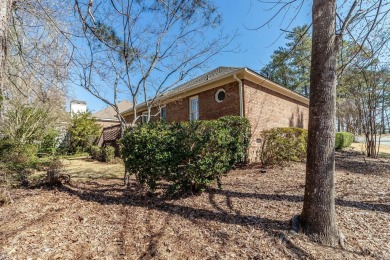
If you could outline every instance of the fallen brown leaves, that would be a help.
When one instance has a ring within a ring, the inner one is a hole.
[[[312,242],[302,234],[292,235],[288,232],[290,218],[301,212],[304,184],[304,164],[293,164],[288,167],[269,169],[265,172],[255,168],[233,171],[223,181],[223,189],[212,188],[200,195],[177,199],[165,199],[161,190],[153,196],[140,188],[133,182],[131,187],[124,189],[120,177],[122,166],[102,164],[79,160],[66,162],[67,172],[75,177],[70,184],[54,190],[38,189],[23,189],[10,191],[15,203],[0,208],[0,259],[28,258],[55,259],[95,258],[118,259],[220,259],[252,258],[259,259],[307,258],[312,259],[382,259],[390,257],[390,199],[389,188],[390,166],[386,161],[364,159],[360,156],[342,152],[337,159],[337,210],[339,226],[347,237],[345,249],[326,247]],[[110,177],[103,180],[102,176]]]

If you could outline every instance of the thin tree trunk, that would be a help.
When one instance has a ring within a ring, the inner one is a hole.
[[[8,25],[10,14],[11,4],[11,0],[1,0],[0,3],[0,120],[2,120],[3,116],[3,111],[4,107],[3,105],[4,95],[5,73],[5,63],[7,51],[7,43]]]
[[[335,189],[334,185],[335,159],[335,118],[336,96],[336,84],[337,84],[336,73],[337,41],[335,32],[336,0],[328,1],[314,0],[312,13],[313,25],[312,50],[310,85],[309,131],[307,155],[306,178],[304,201],[303,210],[300,219],[301,224],[304,232],[319,242],[328,245],[335,245],[340,242],[340,234],[336,223],[335,206]]]
[[[385,123],[385,112],[384,114],[385,110],[385,87],[383,86],[382,94],[381,115],[381,133],[384,134],[385,134],[385,128],[386,130]]]
[[[337,123],[337,128],[338,130],[336,131],[341,132],[341,116],[338,116]]]

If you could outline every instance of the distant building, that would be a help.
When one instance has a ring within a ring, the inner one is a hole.
[[[87,112],[87,103],[85,101],[73,100],[70,103],[70,107],[71,117],[76,114],[79,113],[83,113]]]
[[[103,127],[106,127],[114,125],[120,124],[116,111],[110,106],[108,106],[108,107],[104,109],[94,113],[91,115],[97,120],[95,121]],[[125,100],[118,103],[119,112],[121,113],[128,109],[128,108],[132,106],[131,102],[127,100]]]

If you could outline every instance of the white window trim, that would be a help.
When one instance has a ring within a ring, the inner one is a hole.
[[[141,117],[141,123],[147,123],[148,112],[146,111],[144,112],[142,112]],[[145,121],[144,119],[145,117]]]
[[[189,119],[190,121],[194,121],[199,120],[199,99],[198,95],[194,96],[193,96],[189,98]],[[192,100],[195,100],[196,99],[198,100],[198,104],[197,119],[192,119],[192,113],[193,115],[192,106]]]
[[[220,88],[220,90],[219,88],[215,94],[215,101],[219,103],[223,102],[225,99],[223,100],[219,100],[218,98],[218,94],[221,92],[224,92],[225,93],[225,97],[226,99],[226,91],[222,88]]]

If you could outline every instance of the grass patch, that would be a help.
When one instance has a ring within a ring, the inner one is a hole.
[[[379,156],[381,158],[390,158],[390,146],[380,145]],[[352,149],[355,151],[366,154],[365,153],[365,144],[363,143],[352,143],[350,147]]]

